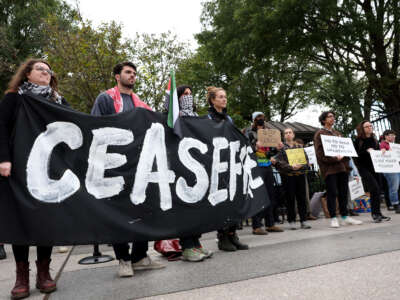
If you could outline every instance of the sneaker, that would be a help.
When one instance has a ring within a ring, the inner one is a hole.
[[[122,260],[119,260],[118,276],[122,278],[125,277],[132,277],[134,274],[134,272],[132,268],[131,264],[129,261],[125,261],[121,259]]]
[[[253,229],[252,233],[255,235],[266,235],[269,233],[267,232],[263,229],[260,227],[259,228]]]
[[[214,253],[210,250],[205,249],[205,248],[201,246],[196,248],[196,249],[200,251],[204,256],[205,254],[205,258],[211,258],[213,254]]]
[[[165,265],[161,263],[154,261],[148,256],[145,257],[136,263],[132,263],[132,268],[135,270],[149,270],[156,269],[165,268]]]
[[[383,222],[384,221],[390,221],[391,219],[391,217],[388,217],[381,214],[380,216]]]
[[[352,216],[359,216],[359,212],[358,214],[354,209],[349,209],[349,215]]]
[[[372,217],[374,223],[378,223],[382,222],[382,219],[380,215],[377,215],[373,214]]]
[[[400,205],[398,204],[396,205],[394,205],[394,209],[396,214],[400,214]]]
[[[298,229],[297,228],[295,224],[295,222],[289,222],[289,229],[294,230]]]
[[[65,246],[59,246],[58,249],[58,253],[64,253],[68,252],[69,248]]]
[[[303,229],[311,229],[311,227],[308,223],[304,221],[305,222],[301,222],[301,224],[300,228]]]
[[[334,218],[331,218],[331,222],[330,227],[333,228],[337,228],[341,227],[339,225],[338,219],[336,217],[332,217]]]
[[[271,227],[266,227],[266,230],[269,232],[283,232],[284,230],[277,226],[269,226]]]
[[[4,245],[0,245],[0,260],[6,259],[7,256],[4,248]]]
[[[359,220],[357,220],[348,216],[344,218],[342,216],[342,220],[343,224],[348,225],[361,225],[363,222]]]
[[[182,260],[193,262],[197,262],[202,261],[207,257],[199,249],[195,248],[188,248],[184,250],[182,254]]]

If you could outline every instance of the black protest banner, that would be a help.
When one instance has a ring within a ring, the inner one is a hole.
[[[1,181],[2,197],[0,204],[0,241],[13,244],[55,245],[106,243],[163,239],[198,234],[215,230],[233,224],[253,215],[269,204],[265,186],[257,173],[256,163],[244,136],[229,122],[217,123],[207,118],[184,117],[180,120],[184,137],[180,140],[166,124],[167,115],[138,108],[131,112],[110,116],[97,117],[77,112],[43,100],[32,95],[25,96],[18,114],[12,146],[13,151],[12,176]]]

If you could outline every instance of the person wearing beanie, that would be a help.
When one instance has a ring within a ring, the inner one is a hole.
[[[279,226],[275,226],[274,209],[277,203],[274,190],[274,179],[272,167],[272,163],[274,163],[272,156],[276,155],[278,150],[279,150],[284,146],[281,142],[278,147],[279,148],[264,147],[259,144],[257,136],[257,130],[266,128],[264,113],[257,111],[252,113],[252,118],[253,122],[252,126],[246,129],[245,134],[249,141],[257,158],[257,166],[259,169],[266,187],[270,201],[270,205],[252,218],[253,235],[265,235],[269,232],[284,232]],[[265,223],[266,231],[262,228],[262,219],[265,219]]]

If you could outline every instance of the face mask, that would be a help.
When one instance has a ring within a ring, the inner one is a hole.
[[[256,120],[256,125],[259,126],[263,126],[264,124],[264,120],[263,119],[260,119]]]
[[[181,110],[182,109],[191,109],[193,106],[193,96],[191,95],[183,95],[179,100]]]

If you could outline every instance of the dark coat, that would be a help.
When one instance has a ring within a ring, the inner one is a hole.
[[[354,145],[358,155],[358,158],[354,159],[354,160],[358,169],[365,169],[372,173],[374,173],[375,172],[371,158],[370,154],[367,150],[371,148],[375,150],[380,150],[379,143],[377,140],[373,135],[372,137],[366,138],[356,138]]]
[[[284,143],[284,146],[278,153],[274,158],[276,161],[275,168],[283,175],[300,175],[305,174],[308,169],[308,158],[306,152],[305,155],[307,162],[307,164],[302,166],[299,170],[294,170],[292,166],[289,163],[287,155],[286,150],[291,149],[303,148],[301,145],[295,144],[291,148],[288,144]]]
[[[19,108],[24,98],[20,94],[16,93],[7,93],[4,97],[0,104],[0,162],[11,162],[12,160],[11,154],[12,146],[12,136],[16,121]],[[62,104],[68,106],[68,104],[64,98],[62,98]]]

